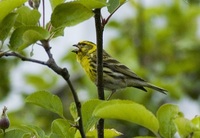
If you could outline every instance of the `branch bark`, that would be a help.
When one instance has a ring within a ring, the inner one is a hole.
[[[98,96],[100,100],[104,100],[105,98],[104,93],[103,76],[103,28],[101,20],[101,9],[96,9],[94,10],[95,16],[95,20],[96,32],[97,54],[97,84],[98,92]],[[104,120],[102,119],[100,119],[97,126],[98,136],[98,138],[104,138]]]
[[[70,78],[69,72],[68,72],[67,68],[62,68],[57,65],[55,61],[51,52],[51,48],[49,44],[49,41],[45,40],[42,40],[41,42],[49,58],[48,61],[42,61],[30,58],[28,58],[15,52],[9,52],[1,53],[1,55],[0,57],[5,56],[9,56],[16,57],[22,60],[22,61],[26,61],[35,63],[47,66],[53,70],[54,72],[63,77],[64,80],[66,81],[70,88],[76,105],[77,111],[79,118],[78,123],[79,123],[77,128],[79,129],[80,133],[82,138],[86,138],[83,126],[82,115],[81,108],[81,104],[79,100],[76,92],[69,78]]]

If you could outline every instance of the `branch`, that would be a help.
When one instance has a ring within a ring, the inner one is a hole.
[[[42,1],[42,6],[43,18],[43,28],[45,28],[45,0]]]
[[[9,52],[11,53],[6,52],[2,55],[0,56],[4,56],[9,57],[10,56],[19,58],[23,61],[27,61],[40,64],[42,65],[46,65],[47,67],[47,63],[44,61],[42,61],[34,59],[28,58],[15,52]]]
[[[104,100],[104,95],[103,78],[103,29],[101,25],[101,13],[100,9],[97,9],[93,12],[95,12],[95,19],[96,33],[97,39],[96,37],[97,45],[97,79],[98,93],[99,99]]]
[[[79,123],[78,128],[82,137],[83,138],[85,138],[85,135],[83,127],[82,119],[81,104],[79,100],[76,92],[69,78],[70,76],[68,71],[67,68],[62,68],[57,65],[50,50],[52,48],[49,46],[49,42],[45,40],[42,40],[41,42],[49,58],[47,62],[34,59],[30,58],[28,58],[15,52],[7,52],[1,53],[1,55],[0,57],[5,56],[9,56],[16,57],[22,60],[22,61],[26,61],[35,63],[47,66],[53,70],[55,72],[64,78],[64,79],[68,84],[71,90],[76,105],[77,111],[79,118]]]
[[[98,92],[98,96],[100,100],[104,100],[105,98],[104,93],[103,76],[103,27],[101,23],[101,9],[96,9],[94,10],[95,16],[95,21],[96,31],[97,51],[97,82]],[[100,119],[97,126],[98,134],[98,138],[104,138],[104,120],[102,119]]]

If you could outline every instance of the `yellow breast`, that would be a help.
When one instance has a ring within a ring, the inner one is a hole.
[[[87,56],[83,56],[85,57],[82,57],[81,61],[80,59],[79,61],[84,69],[86,73],[93,82],[97,81],[96,80],[96,72],[94,72],[94,70],[90,64],[92,64],[89,62],[91,62],[89,58]]]

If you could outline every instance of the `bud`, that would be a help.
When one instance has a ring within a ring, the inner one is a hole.
[[[5,134],[5,130],[9,127],[10,123],[9,119],[8,118],[6,113],[7,109],[7,108],[8,107],[4,106],[2,114],[0,120],[0,129],[4,129],[3,130]]]
[[[36,9],[38,9],[40,4],[40,0],[28,0],[29,5],[33,8]]]

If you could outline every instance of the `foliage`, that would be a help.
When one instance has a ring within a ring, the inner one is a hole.
[[[115,137],[130,137],[140,135],[138,138],[151,137],[160,137],[169,138],[174,137],[177,132],[180,137],[200,137],[200,117],[196,116],[190,120],[186,118],[177,105],[168,103],[170,100],[179,99],[188,95],[194,99],[198,99],[200,93],[198,93],[200,71],[198,66],[200,49],[198,35],[196,35],[198,28],[196,21],[199,15],[199,7],[194,4],[188,5],[182,1],[176,0],[167,6],[146,8],[140,2],[132,1],[127,2],[137,11],[136,16],[122,21],[113,21],[108,24],[109,27],[117,31],[117,37],[109,42],[109,46],[108,51],[115,57],[119,58],[126,63],[131,63],[129,66],[145,76],[152,82],[164,87],[169,91],[169,97],[157,99],[160,95],[152,93],[143,93],[129,89],[124,92],[113,96],[119,100],[114,100],[104,101],[96,99],[92,99],[94,96],[95,87],[91,86],[89,81],[78,74],[71,83],[79,90],[87,90],[91,99],[81,103],[77,102],[73,92],[69,95],[69,90],[73,91],[69,81],[69,75],[64,75],[68,70],[59,68],[52,56],[48,42],[59,37],[64,35],[64,29],[71,26],[74,26],[94,16],[93,9],[103,8],[107,8],[109,14],[108,18],[102,19],[102,24],[106,25],[110,18],[115,12],[119,8],[127,1],[123,0],[79,0],[68,2],[61,0],[50,0],[52,11],[50,20],[46,23],[43,19],[40,25],[42,14],[37,8],[23,5],[26,1],[24,0],[17,1],[13,0],[4,0],[0,2],[0,40],[2,44],[0,47],[0,62],[1,66],[0,71],[0,96],[4,98],[10,90],[10,82],[8,75],[12,67],[19,63],[14,60],[6,60],[6,56],[13,56],[20,59],[40,64],[47,66],[61,76],[68,84],[69,88],[63,88],[61,93],[52,94],[50,90],[46,91],[41,89],[51,89],[58,80],[56,77],[47,71],[40,73],[43,77],[30,74],[26,75],[25,80],[40,90],[35,91],[31,94],[25,96],[26,105],[22,111],[17,113],[10,113],[9,117],[13,128],[6,130],[6,133],[0,133],[0,137],[5,137],[26,138],[30,137],[53,138],[76,138],[83,137],[81,130],[81,126],[87,137],[97,137],[98,132],[96,125],[101,117],[107,122],[121,120],[113,125],[107,124],[104,130],[104,137],[108,138]],[[26,50],[34,44],[42,45],[49,59],[45,62],[40,60],[29,58]],[[63,60],[69,63],[77,70],[74,66],[74,59],[67,54]],[[45,72],[53,80],[49,82],[43,78]],[[31,106],[32,103],[43,108],[38,108]],[[146,129],[141,135],[138,130]],[[134,132],[128,130],[134,127]],[[160,20],[161,24],[155,24]],[[74,103],[71,96],[72,94],[75,102]],[[70,105],[69,110],[66,105]],[[23,112],[28,112],[25,116]],[[79,125],[82,121],[83,126]],[[72,72],[71,76],[76,73]]]
[[[141,105],[132,101],[124,100],[118,100],[102,101],[95,99],[97,100],[89,100],[83,104],[83,109],[82,107],[83,115],[83,119],[86,136],[91,137],[96,137],[96,131],[94,126],[97,122],[99,118],[112,119],[119,119],[128,121],[143,126],[152,131],[158,138],[159,134],[163,137],[168,138],[172,138],[177,131],[180,135],[180,136],[185,137],[194,135],[199,137],[200,129],[200,117],[198,116],[191,120],[185,119],[182,113],[176,105],[170,104],[165,104],[160,107],[157,112],[156,116],[151,112]],[[57,96],[45,91],[40,91],[34,93],[30,95],[26,98],[26,102],[34,104],[60,115],[61,119],[56,119],[52,122],[51,127],[51,131],[50,135],[45,134],[43,130],[33,125],[26,125],[19,129],[11,130],[7,132],[9,137],[27,137],[31,136],[42,137],[48,137],[52,138],[57,137],[70,137],[68,138],[75,137],[77,138],[81,136],[75,128],[78,119],[77,115],[72,122],[64,118],[62,114],[63,108],[61,102]],[[105,137],[114,137],[122,134],[114,129],[106,129],[105,133]],[[72,112],[77,111],[71,108]],[[58,108],[55,108],[55,104]]]

